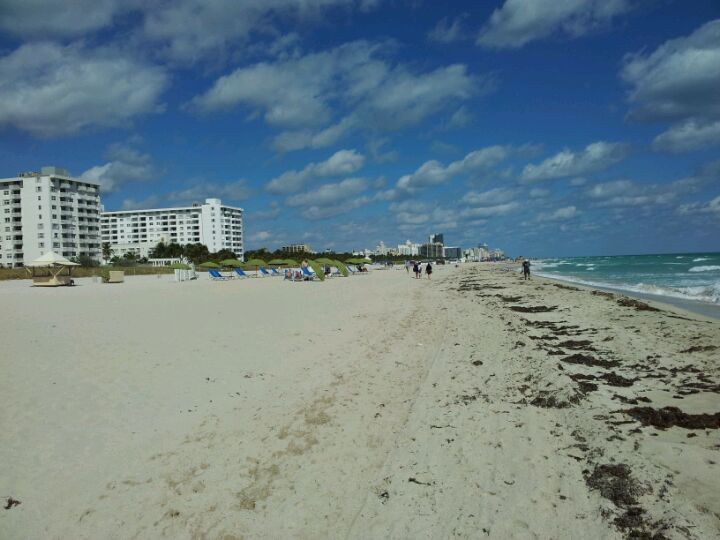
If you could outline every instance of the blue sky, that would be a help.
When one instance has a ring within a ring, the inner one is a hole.
[[[212,196],[245,209],[246,249],[304,242],[315,248],[345,250],[426,239],[430,233],[443,232],[447,244],[468,247],[484,242],[515,255],[578,255],[720,250],[720,3],[696,0],[503,0],[483,2],[409,0],[67,0],[63,2],[3,0],[0,15],[0,178],[53,163],[102,184],[104,205],[111,210],[186,204]]]

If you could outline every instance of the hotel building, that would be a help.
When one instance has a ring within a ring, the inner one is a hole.
[[[99,185],[94,182],[72,178],[66,170],[56,167],[43,167],[40,172],[26,172],[12,178],[0,179],[0,266],[13,267],[25,265],[49,251],[53,251],[67,258],[78,257],[88,257],[98,260],[100,256],[99,225]]]
[[[223,249],[231,250],[239,260],[243,258],[243,209],[223,205],[220,199],[211,198],[202,203],[197,203],[187,207],[105,212],[101,212],[101,243],[109,243],[115,255],[121,257],[131,253],[141,257],[150,257],[152,249],[159,243],[176,243],[182,245],[198,243],[204,244],[210,252],[217,252]]]

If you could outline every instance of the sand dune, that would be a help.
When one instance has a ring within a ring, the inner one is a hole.
[[[203,280],[178,285],[165,278],[132,278],[117,287],[84,282],[74,289],[36,290],[21,282],[0,284],[2,360],[0,494],[21,502],[0,514],[0,538],[209,538],[622,538],[635,534],[661,534],[668,538],[711,538],[720,535],[719,430],[718,363],[720,324],[665,307],[652,311],[618,303],[618,298],[535,279],[525,282],[502,266],[475,264],[456,269],[439,267],[432,281],[410,279],[402,269],[318,283],[290,283],[274,278],[218,283]]]

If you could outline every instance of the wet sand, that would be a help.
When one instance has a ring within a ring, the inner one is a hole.
[[[457,269],[438,267],[432,281],[410,279],[404,270],[390,270],[320,283],[288,283],[276,278],[216,283],[203,280],[175,285],[166,278],[135,278],[115,287],[83,281],[76,289],[36,290],[21,282],[0,284],[2,354],[0,495],[20,502],[0,512],[0,538],[500,538],[624,538],[628,537],[709,538],[720,535],[719,323],[666,306],[642,304],[537,278],[527,281],[503,265],[468,264]]]

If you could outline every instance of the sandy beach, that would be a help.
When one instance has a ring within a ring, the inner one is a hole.
[[[403,268],[317,283],[288,283],[279,278],[173,283],[168,276],[130,278],[122,285],[102,285],[85,278],[76,288],[32,289],[27,281],[0,283],[1,396],[0,495],[10,508],[0,510],[0,538],[19,539],[482,538],[631,538],[703,539],[720,537],[720,322],[665,306],[535,278],[524,282],[511,266],[480,263],[437,268],[432,281],[411,279]]]

